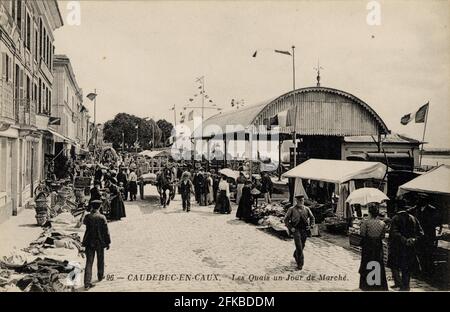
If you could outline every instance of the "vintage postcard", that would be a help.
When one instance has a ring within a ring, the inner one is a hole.
[[[274,297],[262,295],[219,297],[215,301],[191,294],[215,292],[322,292],[379,291],[386,292],[449,291],[450,134],[449,83],[450,62],[449,1],[359,0],[333,1],[132,1],[0,0],[0,292],[186,292],[186,296],[174,299],[173,307],[226,307],[275,306]]]

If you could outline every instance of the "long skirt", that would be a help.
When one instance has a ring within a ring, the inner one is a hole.
[[[230,201],[227,195],[226,196],[226,191],[223,190],[222,189],[218,195],[214,210],[214,212],[218,213],[227,214],[231,213],[231,208]]]
[[[236,213],[236,217],[243,220],[247,220],[251,218],[252,216],[252,206],[253,202],[251,196],[247,196],[244,194],[241,198],[239,202],[238,208]]]
[[[125,206],[122,199],[121,195],[118,195],[111,200],[110,208],[109,219],[114,220],[119,220],[123,217],[126,217]]]
[[[240,203],[240,199],[242,195],[242,192],[244,185],[243,183],[239,183],[241,184],[237,184],[236,195],[236,203],[238,204]]]
[[[208,205],[213,203],[214,201],[213,187],[211,186],[208,187],[208,192],[207,199]]]
[[[360,278],[359,289],[367,291],[384,291],[388,290],[386,274],[383,257],[383,246],[381,238],[373,238],[365,237],[362,242],[361,262],[359,270]]]

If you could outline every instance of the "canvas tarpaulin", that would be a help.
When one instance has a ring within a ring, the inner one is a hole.
[[[450,196],[450,165],[442,165],[433,170],[423,174],[408,182],[400,186],[398,192],[398,196],[408,192],[419,192],[437,194],[443,195]]]
[[[352,180],[363,179],[377,179],[382,180],[386,173],[387,166],[381,163],[377,162],[354,161],[338,160],[314,159],[310,159],[283,174],[284,177],[293,178],[298,178],[307,179],[339,184]]]

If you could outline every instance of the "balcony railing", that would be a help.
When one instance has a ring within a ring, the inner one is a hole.
[[[16,123],[17,123],[21,126],[26,126],[35,127],[36,125],[36,112],[35,114],[36,107],[35,102],[31,100],[27,99],[15,99],[15,115]]]

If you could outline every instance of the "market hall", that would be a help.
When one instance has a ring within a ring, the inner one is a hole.
[[[276,98],[250,107],[240,109],[238,113],[234,111],[215,115],[205,120],[202,126],[194,130],[193,138],[209,141],[224,141],[225,157],[236,139],[244,138],[240,135],[252,126],[253,140],[259,141],[262,137],[268,138],[277,136],[281,147],[280,156],[283,149],[290,148],[290,161],[293,165],[293,148],[290,143],[295,135],[297,142],[296,164],[310,158],[342,159],[341,146],[344,138],[350,136],[372,136],[379,141],[382,135],[388,135],[390,132],[381,117],[366,103],[352,94],[340,90],[323,87],[308,87],[291,91]],[[244,139],[249,140],[248,133]],[[246,151],[248,155],[248,147]]]

